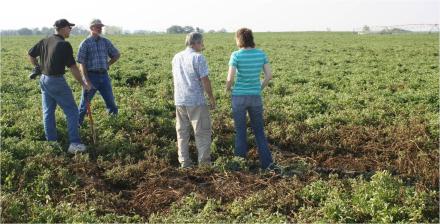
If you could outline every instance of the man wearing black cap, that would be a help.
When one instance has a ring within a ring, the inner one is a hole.
[[[57,141],[57,136],[55,115],[55,111],[57,104],[61,107],[66,115],[68,132],[70,144],[68,150],[71,153],[86,151],[86,147],[81,143],[78,126],[78,110],[71,90],[64,77],[65,71],[65,67],[68,67],[76,80],[80,83],[85,90],[90,90],[91,88],[87,82],[82,80],[81,75],[74,58],[72,46],[64,39],[69,37],[71,29],[75,24],[69,22],[65,19],[60,19],[55,22],[54,27],[57,33],[41,40],[28,51],[29,57],[32,64],[36,67],[41,67],[42,75],[40,79],[40,86],[42,94],[42,98],[43,120],[45,133],[47,141]],[[39,62],[36,60],[39,56]]]
[[[108,73],[109,67],[119,59],[120,55],[119,51],[114,46],[107,38],[101,36],[103,24],[100,19],[93,19],[90,24],[90,36],[80,43],[77,59],[84,77],[93,87],[91,91],[83,91],[79,109],[79,124],[82,124],[86,113],[86,99],[90,102],[97,91],[99,91],[105,103],[109,113],[115,115],[119,112],[114,98],[111,82]]]

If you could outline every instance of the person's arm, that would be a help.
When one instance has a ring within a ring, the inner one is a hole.
[[[215,109],[216,108],[216,104],[215,99],[213,95],[212,90],[211,83],[208,77],[209,76],[205,76],[201,78],[202,83],[203,87],[209,98],[210,102],[210,107],[211,109]]]
[[[83,77],[87,80],[89,80],[88,75],[88,73],[86,65],[82,63],[79,63],[80,67],[80,70],[83,75]]]
[[[69,42],[65,42],[65,54],[67,58],[66,61],[65,66],[69,68],[72,73],[74,77],[82,86],[86,91],[88,91],[92,88],[91,87],[89,84],[88,80],[82,79],[81,73],[73,56],[73,51],[72,47]]]
[[[84,89],[88,91],[91,90],[91,86],[88,81],[89,80],[83,80],[79,69],[78,70],[78,66],[75,64],[74,64],[69,67],[69,68],[73,75],[76,80],[81,84]]]
[[[206,60],[203,55],[200,54],[196,59],[195,57],[195,64],[196,64],[194,68],[195,71],[198,75],[200,79],[205,92],[207,93],[210,102],[210,106],[211,110],[216,108],[216,103],[212,91],[211,83],[208,77],[209,71],[208,66]]]
[[[265,63],[263,67],[264,75],[264,79],[261,85],[261,90],[262,90],[267,86],[269,82],[272,78],[272,72],[270,67],[268,63],[266,65]]]
[[[40,66],[37,59],[40,55],[41,54],[40,49],[40,45],[41,47],[42,40],[41,40],[30,49],[29,48],[28,55],[29,59],[32,65],[34,65],[34,67],[38,67]]]
[[[118,60],[119,60],[120,56],[120,53],[117,54],[108,61],[108,65],[109,67],[113,64]]]
[[[30,62],[34,67],[28,77],[31,79],[35,79],[36,77],[42,73],[41,70],[39,63],[37,59],[41,54],[40,49],[41,51],[41,46],[42,40],[35,45],[28,51],[28,58]]]
[[[120,53],[118,49],[109,41],[107,41],[108,56],[110,57],[110,60],[108,62],[108,68],[118,60],[119,60],[120,56]]]
[[[37,58],[33,57],[29,55],[29,61],[30,61],[33,66],[34,64],[34,67],[39,67],[39,64]]]
[[[83,80],[85,80],[88,84],[91,87],[89,88],[93,88],[92,82],[91,84],[88,74],[87,67],[85,64],[80,63],[80,70],[82,74]]]
[[[229,69],[227,78],[226,83],[226,91],[231,91],[231,88],[234,82],[234,78],[236,74],[236,68],[234,66],[230,66]]]
[[[89,50],[88,52],[89,47],[87,43],[88,43],[86,38],[79,46],[79,48],[77,56],[77,62],[78,62],[80,66],[79,67],[85,81],[93,88],[88,75],[87,62],[88,64],[88,58]]]

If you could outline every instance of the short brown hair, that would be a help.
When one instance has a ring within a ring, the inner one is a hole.
[[[247,47],[251,47],[254,48],[255,46],[254,40],[253,37],[252,30],[247,28],[242,28],[236,31],[236,36],[238,47],[243,48]]]

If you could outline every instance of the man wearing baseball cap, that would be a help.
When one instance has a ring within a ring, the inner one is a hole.
[[[107,110],[110,114],[117,115],[118,111],[117,105],[116,105],[112,89],[111,81],[108,74],[109,67],[118,60],[120,56],[119,50],[115,48],[111,41],[106,38],[101,36],[102,32],[102,27],[105,25],[98,19],[93,19],[90,24],[90,35],[84,40],[80,44],[77,57],[77,61],[79,62],[82,73],[87,82],[92,83],[92,88],[89,92],[83,89],[79,111],[79,124],[82,125],[86,111],[86,99],[90,102],[97,91],[99,91],[105,102]]]
[[[61,19],[54,22],[55,34],[41,40],[30,49],[28,53],[31,63],[36,67],[41,67],[42,75],[40,79],[40,86],[42,94],[42,99],[43,121],[46,138],[49,141],[57,141],[57,136],[55,114],[56,106],[59,105],[64,111],[67,121],[68,134],[70,143],[68,152],[72,153],[85,151],[86,147],[81,142],[79,134],[77,106],[74,100],[71,88],[68,85],[64,76],[65,72],[65,67],[68,67],[77,81],[81,84],[84,90],[88,90],[92,88],[87,81],[83,81],[81,74],[76,64],[73,54],[73,50],[71,44],[65,40],[70,34],[72,28],[75,24],[69,22],[65,19]]]

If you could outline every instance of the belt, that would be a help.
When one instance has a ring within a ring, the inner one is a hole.
[[[58,74],[54,75],[50,74],[41,74],[43,75],[51,77],[62,77],[65,75],[63,74]]]
[[[88,72],[95,73],[102,73],[100,74],[104,73],[107,73],[107,70],[105,69],[95,69],[91,70],[88,70]]]

